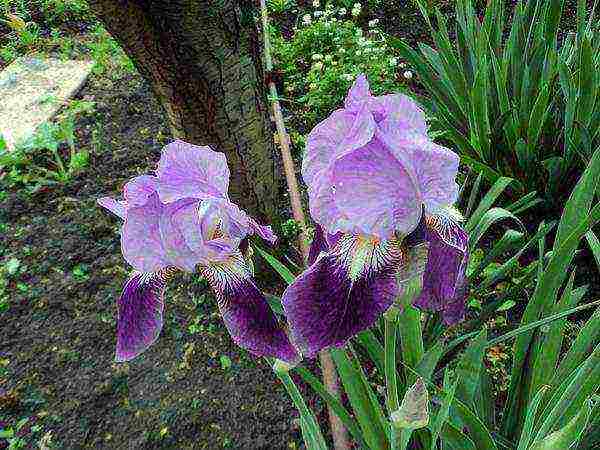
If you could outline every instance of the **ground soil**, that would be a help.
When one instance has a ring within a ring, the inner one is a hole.
[[[155,168],[162,144],[170,138],[162,114],[147,85],[135,74],[119,79],[93,76],[78,96],[96,101],[96,113],[78,123],[78,145],[91,151],[91,163],[88,169],[67,186],[28,196],[13,191],[0,209],[0,222],[8,224],[0,239],[3,256],[13,255],[29,268],[24,275],[11,281],[11,308],[0,316],[0,358],[6,362],[4,383],[0,387],[17,395],[13,405],[0,405],[0,418],[37,416],[37,422],[54,431],[54,441],[66,449],[91,448],[121,449],[162,448],[207,448],[274,449],[297,448],[299,439],[295,412],[282,387],[265,361],[254,359],[234,345],[224,329],[211,296],[201,281],[183,277],[172,282],[167,294],[166,323],[159,341],[142,356],[129,364],[114,364],[116,300],[129,270],[120,256],[119,220],[97,206],[96,199],[104,194],[117,196],[125,180]],[[73,268],[83,264],[87,275],[74,276]],[[28,287],[25,293],[16,288],[17,282]],[[192,334],[188,330],[193,322],[199,330]]]

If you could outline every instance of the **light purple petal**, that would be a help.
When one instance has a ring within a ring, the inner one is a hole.
[[[163,315],[164,303],[163,298],[166,284],[164,273],[146,273],[134,272],[127,281],[117,304],[118,311],[117,332],[116,361],[121,362],[128,361],[138,356],[155,342],[159,335],[163,325]]]
[[[407,96],[400,94],[394,94],[375,97],[377,103],[384,111],[382,120],[378,122],[378,128],[385,133],[391,133],[395,140],[402,140],[404,136],[410,136],[417,134],[427,136],[427,126],[425,116],[421,108],[411,99]]]
[[[344,104],[345,108],[352,108],[363,103],[368,101],[371,97],[369,88],[369,84],[365,75],[363,74],[359,74],[351,87],[348,92]]]
[[[427,239],[429,243],[429,250],[422,290],[414,305],[424,310],[441,311],[446,323],[452,323],[464,313],[464,305],[466,288],[465,273],[468,258],[467,251],[467,244],[468,238],[465,232],[456,224],[444,223],[444,229],[439,228],[440,221],[433,221],[429,216],[427,220]],[[452,245],[446,241],[449,236],[452,240]]]
[[[302,165],[302,176],[305,183],[312,189],[316,180],[331,164],[337,157],[356,148],[362,147],[372,139],[375,129],[375,120],[366,106],[357,111],[337,110],[313,129],[307,138],[306,150]]]
[[[159,227],[159,220],[162,213],[163,206],[158,199],[158,194],[153,194],[145,205],[131,208],[128,209],[122,231],[121,240],[122,253],[127,262],[140,272],[155,272],[160,270],[169,266],[169,260],[165,252],[161,239]]]
[[[411,173],[411,168],[401,163],[381,142],[375,140],[366,146],[356,150],[337,160],[333,169],[332,183],[333,182],[335,205],[341,216],[353,224],[351,229],[335,228],[335,224],[330,225],[324,221],[329,218],[318,211],[319,216],[314,218],[330,232],[340,231],[376,236],[381,239],[390,239],[396,231],[407,234],[415,228],[421,216],[421,205],[418,191]]]
[[[268,242],[273,245],[277,242],[277,237],[272,230],[270,226],[261,225],[251,218],[249,220],[250,226],[255,234],[256,234],[262,239]]]
[[[128,207],[142,206],[146,204],[151,196],[157,191],[158,180],[155,176],[143,175],[133,179],[127,183],[125,185],[123,189],[123,197]]]
[[[126,213],[126,207],[124,202],[108,197],[103,197],[97,200],[97,202],[99,205],[107,209],[114,214],[122,219],[125,219]]]
[[[322,349],[333,346],[342,346],[354,335],[370,327],[382,313],[386,311],[395,299],[399,291],[396,276],[397,269],[402,259],[402,252],[396,240],[378,243],[361,237],[342,236],[328,254],[322,253],[318,259],[287,288],[282,297],[282,304],[289,322],[293,342],[306,357],[313,357]]]
[[[255,355],[273,357],[294,364],[299,361],[299,356],[290,341],[283,327],[277,320],[263,295],[255,285],[246,266],[242,255],[238,252],[225,262],[211,265],[202,269],[202,273],[206,278],[217,297],[220,311],[226,326],[235,343]]]
[[[226,197],[228,188],[230,174],[224,154],[213,150],[207,146],[197,146],[177,140],[164,147],[158,167],[157,173],[159,181],[158,192],[163,203],[169,203],[184,198],[197,198],[202,199],[209,196]]]
[[[459,156],[447,148],[438,145],[425,138],[421,138],[417,140],[415,152],[413,154],[413,163],[415,172],[417,177],[422,198],[427,212],[434,213],[444,206],[451,205],[455,203],[458,197],[458,185],[455,180],[459,164]]]
[[[200,201],[196,199],[183,199],[164,206],[159,223],[160,235],[166,255],[171,265],[190,272],[195,272],[195,266],[200,262],[204,261],[205,245],[201,231],[200,221],[198,215],[198,206]]]

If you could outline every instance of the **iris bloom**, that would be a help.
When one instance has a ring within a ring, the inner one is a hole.
[[[129,361],[148,348],[157,339],[163,324],[164,294],[166,282],[175,271],[199,272],[207,280],[217,297],[219,308],[227,329],[236,343],[256,355],[274,357],[290,363],[297,359],[297,353],[262,295],[253,282],[240,247],[245,245],[247,235],[255,234],[272,243],[277,239],[269,227],[259,225],[229,200],[227,193],[230,175],[225,156],[207,147],[198,147],[178,140],[164,147],[156,175],[144,175],[133,179],[124,186],[122,201],[105,197],[98,200],[100,204],[124,220],[121,235],[122,252],[125,259],[135,270],[127,281],[118,302],[116,361]]]
[[[310,212],[317,225],[317,234],[313,242],[311,266],[290,285],[281,299],[290,325],[292,340],[305,356],[311,357],[323,348],[342,345],[353,335],[371,326],[401,293],[407,279],[423,274],[423,290],[414,304],[421,308],[441,311],[446,323],[456,323],[464,315],[465,275],[467,237],[456,221],[451,207],[458,197],[458,187],[455,181],[459,159],[453,152],[432,142],[428,136],[424,114],[412,100],[403,95],[371,96],[366,78],[360,75],[348,93],[343,109],[337,110],[314,128],[308,137],[301,175],[308,187]]]

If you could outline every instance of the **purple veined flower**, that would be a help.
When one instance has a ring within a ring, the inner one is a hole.
[[[324,348],[344,345],[350,337],[369,327],[395,302],[410,279],[423,276],[423,288],[415,306],[442,311],[447,324],[460,320],[464,311],[464,266],[466,262],[466,235],[449,212],[458,195],[457,174],[459,159],[452,151],[436,144],[428,137],[425,117],[421,109],[409,98],[403,95],[371,96],[366,78],[361,74],[348,93],[344,106],[315,127],[309,135],[302,167],[302,176],[308,188],[310,213],[317,225],[311,253],[310,267],[289,286],[281,299],[290,327],[292,340],[303,355],[311,357]]]
[[[241,249],[245,247],[248,235],[255,234],[272,243],[277,239],[269,227],[260,225],[228,199],[229,170],[224,155],[205,146],[196,146],[177,140],[164,148],[155,175],[145,175],[134,178],[123,187],[123,201],[104,197],[97,202],[124,220],[121,232],[121,245],[124,258],[135,270],[126,282],[118,303],[116,360],[120,362],[133,359],[149,347],[158,338],[163,324],[164,294],[167,281],[176,271],[198,272],[206,279],[216,295],[220,311],[226,326],[235,343],[258,356],[270,356],[294,365],[299,358],[296,350],[291,343],[284,328],[277,320],[263,295],[255,285]]]

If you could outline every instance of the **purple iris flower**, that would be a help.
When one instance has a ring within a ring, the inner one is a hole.
[[[317,225],[317,234],[313,242],[311,266],[288,287],[282,299],[294,343],[305,356],[311,357],[325,347],[343,345],[353,335],[371,326],[392,304],[411,277],[423,276],[423,290],[414,304],[421,308],[442,311],[445,323],[454,323],[464,316],[465,273],[467,236],[449,212],[458,195],[456,176],[460,159],[452,151],[436,144],[428,137],[425,117],[421,109],[409,98],[403,95],[371,96],[365,75],[360,75],[348,93],[344,106],[315,127],[308,136],[302,172],[308,191],[310,212]]]
[[[299,358],[284,329],[278,322],[265,299],[254,283],[240,248],[248,235],[255,234],[272,243],[277,239],[269,227],[260,225],[229,200],[227,193],[230,175],[225,156],[205,146],[200,147],[177,140],[164,148],[155,175],[145,175],[134,178],[124,186],[122,201],[104,197],[97,202],[124,220],[121,235],[121,245],[124,258],[135,270],[126,283],[118,302],[116,361],[127,361],[133,359],[145,350],[157,339],[163,324],[164,294],[167,280],[177,271],[198,272],[204,276],[217,296],[220,311],[226,326],[236,344],[259,356],[271,356],[292,364]]]

